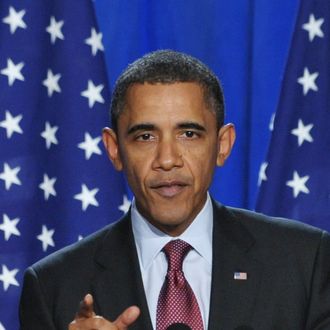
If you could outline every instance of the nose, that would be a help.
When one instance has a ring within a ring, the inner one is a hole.
[[[161,169],[167,171],[171,170],[173,168],[178,167],[182,167],[183,165],[182,153],[180,151],[180,147],[175,139],[166,138],[168,139],[163,139],[158,142],[155,158],[153,164],[153,169]]]

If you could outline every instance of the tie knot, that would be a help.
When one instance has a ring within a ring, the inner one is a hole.
[[[186,242],[182,240],[179,239],[171,241],[165,245],[163,249],[166,255],[168,262],[168,271],[173,270],[182,270],[182,264],[184,259],[187,254],[192,248],[192,247]]]

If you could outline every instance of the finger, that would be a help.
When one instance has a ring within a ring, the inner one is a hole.
[[[81,302],[80,302],[78,311],[76,314],[76,319],[83,318],[89,318],[95,316],[93,305],[93,298],[91,294],[87,294]]]
[[[134,323],[139,316],[140,314],[140,309],[136,306],[132,306],[128,308],[120,315],[118,317],[113,323],[119,330],[123,330],[127,329],[127,327]]]
[[[95,317],[87,318],[81,318],[76,320],[69,324],[69,330],[117,330],[117,327],[116,327],[108,321],[102,317],[100,316],[93,316]]]

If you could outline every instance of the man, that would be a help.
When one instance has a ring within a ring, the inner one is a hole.
[[[330,237],[326,232],[291,221],[266,217],[249,211],[225,207],[210,198],[208,192],[215,166],[223,166],[230,153],[235,139],[235,131],[232,124],[224,125],[224,103],[221,88],[216,77],[206,66],[190,56],[171,51],[157,51],[141,58],[127,68],[117,81],[113,94],[111,113],[113,129],[103,129],[103,140],[110,159],[117,170],[123,170],[135,197],[130,211],[122,219],[77,243],[42,260],[28,269],[25,276],[20,309],[21,330],[101,329],[165,329],[173,323],[185,323],[192,329],[253,329],[257,330],[276,329],[330,329]],[[191,295],[188,302],[169,295],[172,261],[168,247],[177,244],[189,246],[179,262],[183,265],[176,280]],[[194,311],[192,318],[185,314]],[[77,303],[83,299],[77,312]]]

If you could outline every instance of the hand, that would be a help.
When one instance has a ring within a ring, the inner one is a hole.
[[[69,324],[68,330],[126,330],[130,325],[134,323],[140,314],[139,308],[135,306],[128,307],[114,322],[111,322],[102,317],[95,314],[93,307],[93,296],[88,293],[80,303],[79,309],[76,315],[74,320]]]

